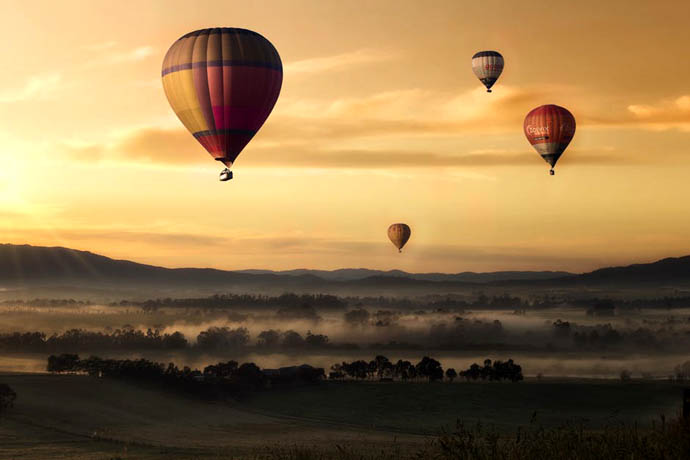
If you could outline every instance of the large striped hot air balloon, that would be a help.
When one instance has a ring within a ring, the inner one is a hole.
[[[162,76],[164,91],[172,108],[182,123],[211,155],[215,159],[227,166],[221,174],[221,181],[233,178],[230,168],[240,153],[261,127],[274,107],[282,85],[282,64],[279,54],[271,43],[261,35],[249,30],[234,28],[214,28],[194,31],[183,36],[170,47],[163,61]]]
[[[472,58],[472,67],[473,71],[477,77],[486,87],[488,93],[492,92],[491,88],[500,76],[504,67],[504,60],[501,54],[495,51],[479,51]]]
[[[525,118],[523,127],[525,135],[530,143],[534,148],[551,167],[550,174],[554,175],[554,167],[575,134],[576,124],[574,116],[565,108],[555,105],[544,105],[531,110]]]
[[[401,223],[394,223],[389,226],[388,231],[388,236],[392,243],[398,248],[399,252],[401,252],[401,250],[405,245],[411,236],[411,232],[410,228],[407,224]]]

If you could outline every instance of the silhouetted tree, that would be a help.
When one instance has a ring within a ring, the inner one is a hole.
[[[266,382],[266,376],[261,372],[260,368],[253,363],[244,363],[234,372],[233,378],[239,383],[252,386],[256,388],[264,386]]]
[[[280,332],[272,329],[268,330],[262,331],[258,336],[257,346],[270,348],[279,346],[280,340]]]
[[[205,331],[201,331],[197,337],[197,346],[206,349],[228,349],[244,347],[249,341],[249,334],[247,329],[243,327],[232,329],[225,327],[211,327]]]
[[[419,376],[428,378],[430,382],[438,380],[442,380],[444,375],[443,370],[439,362],[432,358],[425,356],[415,367]]]
[[[344,318],[347,323],[354,325],[363,325],[368,323],[370,318],[370,313],[366,310],[362,308],[351,310],[344,314]]]
[[[284,347],[291,348],[298,348],[304,346],[304,340],[301,335],[297,332],[291,330],[287,331],[283,334],[282,344]]]
[[[305,343],[310,346],[315,347],[324,347],[328,345],[329,340],[328,336],[321,334],[313,334],[309,330],[305,338]]]
[[[7,384],[0,383],[0,413],[4,412],[7,409],[13,407],[14,401],[16,400],[17,396],[16,392],[10,388]]]
[[[78,368],[79,362],[79,356],[75,354],[62,354],[57,356],[53,355],[49,356],[48,360],[47,371],[53,373],[72,372],[76,372],[80,369]]]

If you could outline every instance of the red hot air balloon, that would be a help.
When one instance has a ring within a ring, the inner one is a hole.
[[[215,159],[227,165],[219,179],[226,180],[232,179],[232,173],[229,169],[237,157],[261,127],[274,107],[281,89],[283,72],[280,56],[271,43],[261,35],[249,30],[234,28],[215,28],[194,31],[183,36],[170,47],[163,61],[162,76],[164,90],[172,108],[182,123],[211,155]]]
[[[534,148],[551,167],[550,174],[554,175],[554,168],[558,160],[565,150],[575,134],[576,124],[574,116],[565,108],[555,105],[544,105],[531,110],[525,118],[523,127],[525,135],[530,143]]]

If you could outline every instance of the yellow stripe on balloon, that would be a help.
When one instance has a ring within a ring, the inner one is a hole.
[[[165,90],[172,89],[172,96],[170,102],[173,109],[187,129],[192,132],[205,131],[210,129],[203,115],[196,92],[193,79],[193,73],[192,69],[187,69],[168,74],[163,77],[163,82]]]

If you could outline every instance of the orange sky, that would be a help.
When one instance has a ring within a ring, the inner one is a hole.
[[[564,269],[573,271],[689,253],[690,217],[690,62],[688,58],[690,2],[670,2],[421,2],[319,1],[223,2],[2,2],[0,97],[0,242],[66,246],[159,265],[273,269],[361,267],[445,272],[517,269]],[[273,115],[235,163],[235,180],[218,183],[219,167],[183,128],[171,110],[161,88],[160,65],[168,46],[187,31],[214,26],[245,27],[265,35],[280,52],[284,67],[284,85]],[[524,138],[521,121],[530,109],[547,102],[565,106],[577,117],[577,133],[553,176]],[[506,57],[506,68],[493,93],[487,95],[471,71],[470,56],[481,49],[496,49]],[[409,223],[414,234],[401,256],[386,239],[386,227],[397,220]]]

